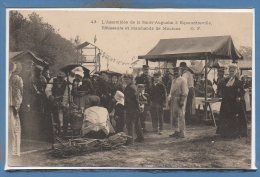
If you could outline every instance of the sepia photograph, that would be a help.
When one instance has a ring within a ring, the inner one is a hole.
[[[206,170],[210,169],[247,170],[256,169],[255,162],[255,104],[254,9],[131,9],[109,8],[52,9],[20,8],[21,9],[6,9],[6,66],[7,93],[6,108],[6,170],[33,169],[163,169],[199,169]]]

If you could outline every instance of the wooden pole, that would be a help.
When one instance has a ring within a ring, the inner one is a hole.
[[[95,47],[95,72],[97,72],[97,60],[96,49],[96,45]]]
[[[207,119],[207,79],[208,71],[207,73],[208,67],[207,65],[208,61],[208,56],[207,54],[205,61],[205,105],[204,109],[205,113],[205,119]]]
[[[107,70],[109,70],[109,59],[107,59]]]
[[[98,62],[98,71],[102,70],[101,69],[101,61],[100,63],[101,53],[99,48]]]

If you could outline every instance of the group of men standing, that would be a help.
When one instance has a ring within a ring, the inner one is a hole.
[[[149,76],[149,66],[145,65],[143,67],[143,72],[141,76],[136,77],[134,82],[132,75],[124,75],[123,77],[124,81],[127,85],[124,91],[125,98],[126,120],[126,124],[129,134],[133,134],[133,124],[135,125],[135,129],[137,136],[136,141],[141,142],[144,140],[143,133],[147,132],[145,125],[145,120],[151,117],[152,123],[153,132],[160,134],[163,129],[163,116],[164,112],[163,108],[166,107],[167,102],[170,107],[171,122],[173,127],[174,127],[175,131],[170,137],[183,138],[185,137],[185,117],[190,118],[192,114],[192,104],[194,97],[194,83],[193,74],[189,71],[187,66],[185,62],[182,62],[179,67],[174,68],[173,77],[174,78],[170,77],[169,71],[162,79],[161,73],[157,72],[153,74],[153,77]],[[140,104],[140,97],[142,94],[148,99],[144,105],[143,109],[141,109]],[[143,90],[137,89],[141,86],[145,86]]]
[[[30,91],[36,95],[34,96],[30,96],[30,102],[24,102],[25,107],[30,111],[37,112],[33,117],[38,117],[47,113],[52,114],[55,122],[59,125],[57,130],[66,132],[68,121],[65,113],[71,101],[81,108],[85,109],[91,105],[91,101],[87,95],[96,95],[99,99],[100,106],[106,107],[110,113],[111,111],[111,100],[114,96],[116,91],[121,91],[124,95],[125,124],[129,134],[132,135],[133,131],[135,131],[137,135],[136,141],[140,142],[144,141],[143,133],[148,132],[144,122],[148,119],[152,120],[152,124],[153,132],[156,132],[160,134],[163,129],[163,108],[170,102],[171,118],[176,124],[177,128],[174,136],[180,135],[184,138],[185,121],[184,117],[185,113],[188,114],[189,107],[193,94],[192,84],[189,85],[189,77],[193,77],[187,73],[186,66],[182,63],[179,68],[174,69],[173,80],[168,71],[166,76],[162,78],[161,73],[155,72],[152,78],[149,74],[149,66],[145,65],[143,67],[143,74],[134,79],[132,75],[127,74],[122,76],[122,82],[115,81],[110,83],[102,74],[95,79],[95,75],[92,79],[89,78],[81,67],[76,68],[65,77],[64,73],[59,72],[56,77],[50,78],[46,71],[39,67],[35,67],[33,76],[30,80]],[[187,106],[186,106],[186,100],[188,101]]]

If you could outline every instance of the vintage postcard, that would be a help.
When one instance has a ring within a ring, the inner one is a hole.
[[[71,9],[7,9],[7,36],[6,59],[7,67],[6,134],[6,160],[6,170],[21,169],[167,169],[255,169],[255,123],[254,10],[250,9],[116,9]]]

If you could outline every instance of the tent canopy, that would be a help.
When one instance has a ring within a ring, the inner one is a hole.
[[[170,61],[179,59],[182,60],[203,60],[207,57],[211,57],[225,59],[231,59],[234,61],[240,59],[242,59],[242,55],[238,52],[233,43],[231,36],[208,36],[210,37],[205,37],[183,38],[165,39],[161,39],[154,48],[150,50],[147,54],[142,56],[138,56],[138,59],[146,59],[153,62],[160,61]]]

